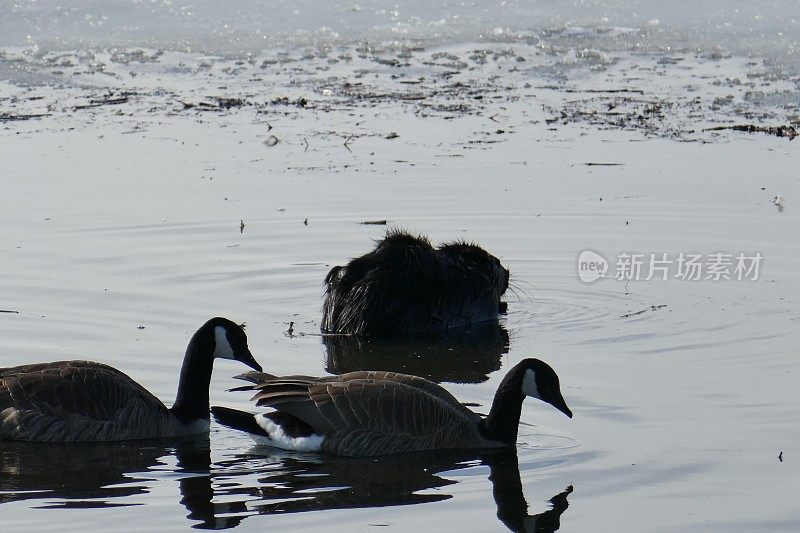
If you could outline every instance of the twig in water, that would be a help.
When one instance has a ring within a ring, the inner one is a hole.
[[[648,308],[643,309],[638,311],[622,315],[621,314],[621,318],[626,318],[639,315],[644,313],[648,311],[655,311],[659,309],[668,307],[664,304],[660,305],[652,305]]]
[[[73,106],[73,110],[79,110],[103,106],[104,105],[115,105],[129,102],[128,101],[128,95],[122,95],[124,96],[114,97],[110,96],[102,99],[90,99],[89,104],[81,104]]]

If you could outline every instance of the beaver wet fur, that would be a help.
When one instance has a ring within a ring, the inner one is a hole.
[[[435,249],[427,238],[410,234],[401,230],[390,230],[371,252],[352,260],[345,266],[333,267],[325,278],[326,297],[323,307],[322,331],[328,333],[358,334],[372,336],[387,336],[436,331],[497,319],[500,312],[505,312],[505,303],[499,300],[508,287],[509,271],[503,267],[498,259],[475,244],[459,241],[444,244]]]

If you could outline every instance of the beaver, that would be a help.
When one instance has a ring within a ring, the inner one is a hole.
[[[352,260],[345,266],[337,266],[331,269],[325,279],[326,291],[321,328],[324,333],[333,333],[383,337],[436,331],[467,326],[479,322],[497,320],[500,313],[505,312],[506,304],[499,300],[509,286],[509,270],[503,267],[498,259],[475,244],[463,241],[456,241],[434,248],[426,237],[395,229],[389,230],[373,251]]]

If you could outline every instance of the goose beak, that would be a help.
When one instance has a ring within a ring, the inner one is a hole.
[[[262,372],[263,370],[260,364],[256,361],[248,349],[246,352],[238,354],[235,358],[238,361],[259,372]]]
[[[553,400],[555,401],[550,402],[554,407],[563,413],[571,419],[574,415],[567,405],[561,394],[557,394],[559,395]]]

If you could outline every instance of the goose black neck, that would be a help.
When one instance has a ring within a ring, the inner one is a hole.
[[[502,442],[509,446],[515,446],[517,438],[523,400],[525,396],[522,391],[522,380],[524,376],[524,370],[518,366],[512,369],[503,379],[497,389],[489,415],[483,421],[483,427],[485,438]]]
[[[209,388],[213,366],[213,353],[214,345],[213,330],[207,331],[202,327],[191,339],[186,351],[182,366],[176,399],[171,409],[172,413],[183,423],[188,423],[201,419],[209,419]]]

